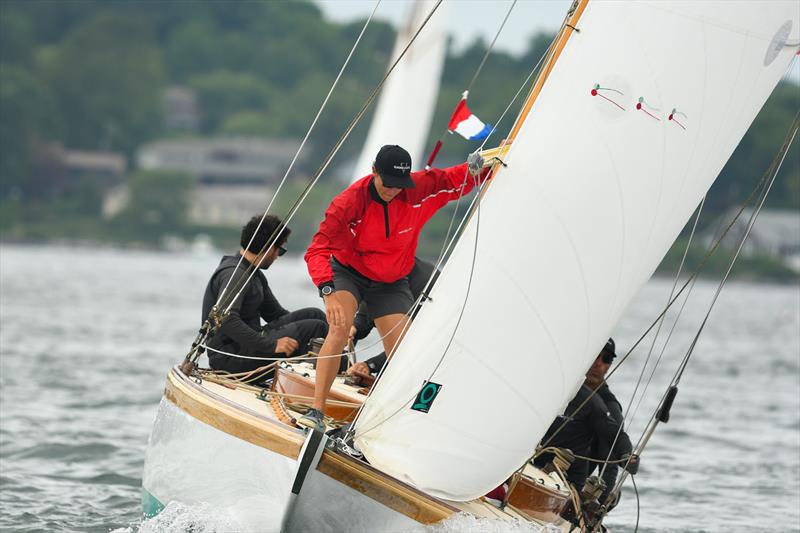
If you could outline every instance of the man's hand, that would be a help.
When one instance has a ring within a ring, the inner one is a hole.
[[[629,472],[631,475],[635,475],[638,471],[640,460],[639,455],[635,454],[631,454],[629,455],[623,456],[623,459],[627,459],[627,462],[625,466],[625,470]]]
[[[364,362],[358,362],[347,369],[347,375],[356,375],[359,373],[368,375],[372,375],[368,365]]]
[[[345,315],[345,310],[343,305],[340,300],[340,295],[338,292],[334,292],[324,297],[324,301],[326,306],[326,316],[328,323],[331,327],[340,327],[345,326],[346,322]]]
[[[477,177],[483,169],[484,164],[484,160],[479,151],[475,151],[468,156],[467,160],[469,172],[473,177]]]
[[[290,337],[280,337],[276,342],[276,353],[283,353],[288,356],[293,354],[299,346],[298,341]]]

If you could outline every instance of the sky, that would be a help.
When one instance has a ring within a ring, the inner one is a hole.
[[[530,36],[541,31],[553,33],[559,28],[572,1],[568,0],[517,0],[511,15],[496,44],[496,48],[517,55],[525,52]],[[440,8],[445,7],[448,21],[448,30],[454,38],[455,49],[459,51],[468,45],[478,36],[482,36],[487,43],[491,42],[514,0],[445,0]],[[326,17],[337,22],[348,22],[368,17],[378,0],[314,0],[321,8]],[[396,27],[403,23],[412,0],[382,0],[375,17],[391,23]],[[800,83],[800,62],[796,58],[786,77],[795,83]]]
[[[541,31],[555,32],[559,28],[570,5],[572,0],[518,0],[495,46],[497,49],[519,54],[525,52],[530,36]],[[461,50],[472,42],[478,36],[482,36],[487,43],[491,42],[513,2],[512,0],[445,0],[441,7],[446,8],[448,30],[453,37],[456,50]],[[326,17],[337,22],[347,22],[368,17],[375,5],[376,1],[368,0],[316,0]],[[396,27],[404,22],[410,4],[410,0],[382,0],[374,17],[391,23]]]

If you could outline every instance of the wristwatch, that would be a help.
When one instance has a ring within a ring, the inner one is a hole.
[[[333,293],[334,292],[333,287],[334,286],[329,285],[325,285],[320,288],[320,294],[322,297],[327,296]]]

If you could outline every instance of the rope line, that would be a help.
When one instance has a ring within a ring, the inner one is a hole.
[[[639,398],[639,403],[629,419],[629,414],[635,400],[638,391],[643,379],[654,348],[664,322],[666,318],[666,313],[660,319],[651,344],[627,407],[608,452],[606,459],[608,461],[610,458],[626,423],[630,425],[642,401],[653,376],[661,360],[660,355],[653,367],[651,374]],[[672,297],[679,281],[688,252],[693,240],[699,219],[702,213],[705,201],[705,196],[704,196],[697,211],[689,238],[684,250],[681,261],[677,270],[670,293],[667,299],[668,302]],[[675,325],[684,309],[691,291],[691,288],[675,319]],[[608,462],[603,465],[600,474],[600,478],[604,474]],[[666,349],[667,342],[664,346]]]
[[[427,293],[432,283],[433,277],[442,264],[446,256],[455,244],[461,229],[475,211],[479,222],[480,203],[483,197],[483,184],[476,184],[477,193],[465,213],[455,233],[450,238],[449,233],[456,215],[461,196],[458,198],[446,239],[444,247],[437,261],[434,271],[423,289],[422,294]],[[456,325],[445,348],[433,370],[426,379],[430,380],[440,366],[453,340],[463,315],[469,295],[469,290],[472,284],[479,232],[479,223],[476,221],[476,234],[467,288]],[[495,124],[499,125],[523,90],[533,76],[552,47],[552,42],[550,47],[545,51],[531,70],[512,99],[499,117]],[[403,410],[417,396],[414,395],[400,407],[373,426],[357,433],[359,437],[376,428]],[[373,386],[358,412],[350,429],[345,436],[345,439],[354,437],[356,425],[361,413],[371,397],[376,387]],[[497,128],[495,127],[490,135],[485,138],[477,151],[482,150],[488,140]],[[389,360],[376,377],[376,383],[388,366]],[[468,170],[464,179],[464,184],[469,176]],[[403,335],[410,325],[407,321]],[[501,149],[508,143],[504,141],[501,145]]]
[[[285,227],[295,214],[330,163],[349,135],[363,116],[399,62],[403,58],[422,30],[443,1],[438,0],[409,42],[390,67],[379,83],[375,87],[360,109],[328,154],[310,182],[306,186],[289,210],[288,214],[282,220]],[[250,279],[256,270],[252,266],[248,267],[252,272],[241,285],[235,297],[231,298],[226,310],[228,313],[235,299]],[[274,244],[280,234],[279,227],[262,250],[269,250]],[[191,357],[196,360],[200,354],[194,348],[187,356],[187,360]],[[208,332],[200,333],[198,344],[205,342],[208,336]],[[240,280],[245,276],[240,276]]]
[[[332,94],[343,74],[382,0],[377,1],[370,15],[363,26],[356,40],[317,112],[300,145],[296,151],[288,167],[275,192],[269,202],[256,228],[245,249],[247,250],[253,242],[269,211],[285,183],[299,156],[307,141],[315,127]],[[226,294],[233,277],[232,275],[219,295],[216,305],[220,305]],[[280,233],[277,235],[269,237],[271,241],[266,249],[267,253],[271,248]],[[237,272],[243,260],[241,254],[234,271]],[[243,288],[242,286],[232,300],[236,299]],[[249,282],[251,275],[243,285]],[[259,254],[264,252],[263,249]]]
[[[787,152],[789,143],[788,139],[749,195],[742,204],[733,218],[707,252],[696,269],[650,325],[602,381],[587,397],[565,420],[548,439],[540,446],[547,447],[555,436],[565,427],[568,422],[597,392],[628,358],[643,340],[657,324],[663,316],[691,283],[696,279],[710,258],[719,247],[722,241],[738,220],[745,209],[752,201],[758,192],[769,179],[777,165],[779,158]],[[529,460],[535,459],[540,454],[537,450]],[[798,120],[796,116],[793,127],[796,133]]]

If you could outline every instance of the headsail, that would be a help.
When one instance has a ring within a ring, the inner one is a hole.
[[[495,487],[523,463],[553,419],[573,395],[586,370],[637,290],[646,282],[725,163],[798,50],[800,17],[795,0],[755,2],[686,1],[582,2],[570,22],[581,30],[571,35],[514,141],[503,168],[491,183],[478,212],[472,217],[437,283],[356,424],[356,441],[374,466],[433,495],[456,500],[474,499]],[[442,386],[425,411],[411,407],[426,380]]]
[[[424,164],[424,146],[430,127],[437,99],[446,50],[446,36],[445,27],[447,1],[439,7],[384,85],[364,146],[358,159],[353,175],[355,180],[369,173],[376,154],[382,145],[389,143],[402,145],[411,155],[415,170]],[[416,0],[412,6],[405,26],[399,29],[391,61],[393,63],[413,37],[435,4],[436,0]]]

